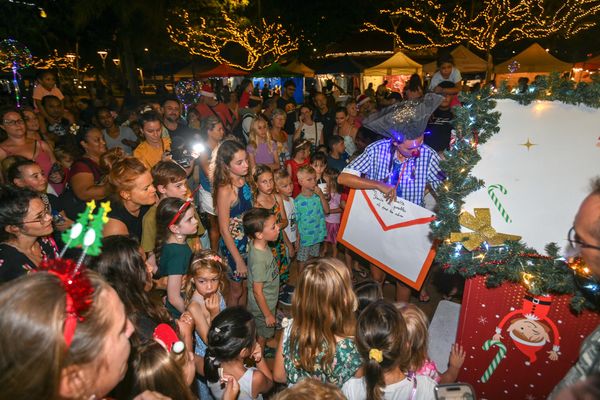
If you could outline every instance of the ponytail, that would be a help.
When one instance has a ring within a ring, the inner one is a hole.
[[[384,373],[380,363],[374,359],[368,359],[363,363],[365,374],[366,390],[367,400],[383,400],[383,388],[385,385],[383,373]]]

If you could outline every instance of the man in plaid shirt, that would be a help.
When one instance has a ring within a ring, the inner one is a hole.
[[[442,97],[434,94],[428,94],[420,101],[407,101],[383,110],[374,118],[364,121],[363,126],[390,138],[380,140],[368,146],[362,154],[345,167],[339,177],[338,183],[356,189],[373,189],[381,191],[389,201],[393,201],[396,197],[400,197],[422,207],[427,185],[435,190],[446,177],[439,167],[439,156],[435,151],[423,143],[425,127],[431,114],[440,104]],[[411,289],[397,280],[396,295],[397,301],[409,302]],[[371,274],[375,280],[382,283],[385,279],[385,272],[376,266],[371,264]],[[424,288],[419,296],[422,301],[427,301],[429,297]]]

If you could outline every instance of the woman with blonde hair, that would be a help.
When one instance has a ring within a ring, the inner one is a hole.
[[[256,165],[261,164],[269,166],[273,170],[277,170],[280,168],[279,159],[279,152],[278,148],[282,145],[274,141],[271,137],[268,127],[267,121],[263,116],[259,115],[253,119],[250,126],[248,146],[246,148],[248,154],[250,169],[253,172],[256,167]]]
[[[127,157],[114,163],[108,177],[109,184],[112,195],[111,200],[111,210],[108,215],[109,219],[104,227],[103,236],[120,235],[130,236],[140,241],[142,233],[142,220],[149,207],[157,201],[156,192],[151,173],[141,161],[134,157]]]
[[[355,324],[354,312],[357,308],[357,300],[353,291],[349,269],[339,260],[332,258],[323,258],[308,264],[300,276],[292,301],[292,319],[286,326],[278,347],[274,367],[274,379],[279,382],[293,385],[305,378],[313,377],[340,387],[349,379],[360,374],[361,359],[354,342]]]

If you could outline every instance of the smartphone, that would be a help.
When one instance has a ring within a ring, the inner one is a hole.
[[[435,396],[436,400],[475,400],[476,398],[475,393],[471,385],[464,383],[453,383],[451,384],[441,384],[436,386],[435,391]]]

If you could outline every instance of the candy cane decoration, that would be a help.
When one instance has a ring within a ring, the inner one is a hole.
[[[488,194],[503,218],[507,223],[511,223],[512,220],[506,211],[498,198],[494,192],[495,189],[498,189],[502,194],[507,195],[507,189],[503,186],[499,184],[495,184],[488,187]]]
[[[481,383],[486,383],[490,378],[493,373],[498,366],[501,361],[505,356],[507,350],[505,346],[502,342],[495,340],[490,339],[490,340],[485,341],[482,347],[485,351],[489,350],[493,346],[499,347],[497,353],[484,373],[481,378]]]

